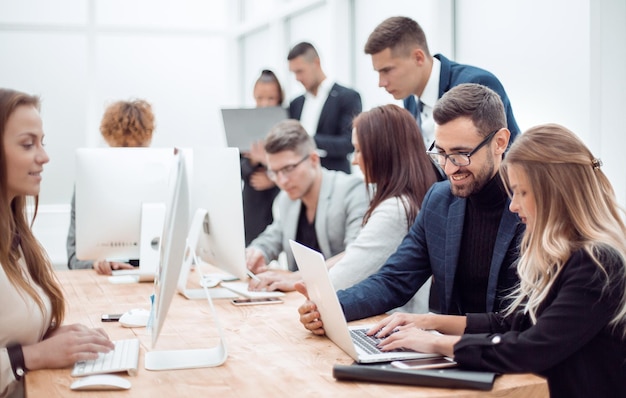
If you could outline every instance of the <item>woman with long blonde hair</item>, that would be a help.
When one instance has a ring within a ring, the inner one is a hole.
[[[56,279],[50,262],[44,250],[34,236],[30,227],[35,218],[29,219],[27,209],[27,198],[32,198],[34,202],[34,216],[37,212],[38,197],[43,168],[49,159],[43,145],[44,134],[39,109],[39,98],[16,91],[0,88],[0,303],[0,397],[19,397],[24,395],[23,376],[28,370],[68,367],[78,361],[97,358],[99,352],[107,352],[115,348],[102,329],[89,329],[81,325],[62,325],[65,313],[65,305],[62,291]]]
[[[547,378],[551,397],[626,397],[626,227],[611,184],[601,169],[602,164],[572,132],[559,125],[548,124],[532,128],[517,138],[501,166],[500,172],[511,197],[511,211],[517,213],[526,226],[517,267],[520,278],[520,285],[512,295],[512,303],[506,312],[460,316],[420,315],[394,315],[380,322],[370,331],[388,337],[381,343],[385,349],[406,348],[452,356],[463,368],[509,373],[534,372]],[[421,329],[433,329],[445,334],[436,336]],[[388,333],[397,328],[398,333]]]

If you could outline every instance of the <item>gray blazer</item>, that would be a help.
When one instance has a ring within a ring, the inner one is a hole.
[[[363,217],[368,205],[368,200],[365,186],[362,178],[336,171],[332,171],[322,168],[322,179],[315,220],[315,228],[320,248],[326,259],[344,251],[347,245],[355,240],[360,231]],[[289,239],[295,240],[301,205],[301,200],[291,200],[285,192],[281,191],[274,201],[274,220],[249,246],[259,249],[264,253],[266,262],[275,261],[283,250],[287,254],[288,267],[292,272],[297,270],[294,258],[288,243]]]

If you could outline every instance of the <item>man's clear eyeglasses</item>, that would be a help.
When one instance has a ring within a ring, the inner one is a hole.
[[[276,180],[281,173],[284,177],[286,177],[290,174],[301,164],[307,159],[309,158],[310,154],[308,154],[305,156],[299,161],[293,164],[287,165],[283,167],[278,170],[272,170],[268,169],[267,172],[268,177],[272,180]]]
[[[490,141],[500,129],[500,128],[486,136],[484,140],[479,143],[473,150],[467,153],[455,153],[447,154],[431,150],[434,148],[435,142],[434,142],[426,153],[443,169],[448,159],[455,165],[459,167],[468,166],[471,162],[471,156],[488,143],[491,142]]]

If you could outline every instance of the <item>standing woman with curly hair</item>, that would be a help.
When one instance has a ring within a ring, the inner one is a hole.
[[[499,170],[511,197],[510,209],[526,224],[517,268],[521,283],[512,296],[512,303],[506,312],[460,316],[422,315],[389,317],[376,326],[384,336],[397,327],[401,330],[389,336],[382,344],[387,349],[403,347],[425,352],[433,352],[451,356],[464,368],[493,371],[500,373],[536,373],[547,378],[551,397],[626,397],[626,228],[610,182],[601,169],[601,163],[572,132],[559,125],[549,124],[532,128],[518,137],[511,147]],[[435,329],[447,335],[437,336],[421,329]]]
[[[102,329],[90,329],[78,324],[62,326],[65,313],[65,305],[62,291],[54,275],[52,266],[43,248],[34,236],[30,227],[37,213],[38,198],[43,169],[49,158],[43,147],[44,134],[39,109],[39,98],[0,87],[0,303],[0,397],[20,397],[24,395],[23,377],[26,371],[47,368],[62,368],[72,365],[77,361],[97,358],[99,352],[107,352],[114,347]],[[27,201],[29,197],[33,199],[34,207],[33,219],[28,218]]]
[[[128,101],[117,101],[108,106],[101,121],[100,130],[102,136],[110,147],[146,147],[150,146],[155,126],[155,120],[151,105],[144,100],[137,99]],[[76,258],[75,209],[75,194],[73,194],[71,204],[71,214],[70,225],[67,238],[68,269],[88,269],[93,268],[100,274],[111,275],[113,269],[132,269],[133,265],[120,262],[113,262],[101,259],[95,261],[89,260],[80,260]]]

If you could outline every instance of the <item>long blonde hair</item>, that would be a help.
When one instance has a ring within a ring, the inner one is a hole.
[[[521,243],[521,254],[517,267],[520,278],[520,286],[513,295],[514,299],[508,310],[509,314],[519,307],[526,309],[534,324],[538,307],[546,297],[556,278],[573,252],[582,249],[586,251],[603,273],[608,274],[602,263],[608,251],[621,260],[620,275],[609,275],[613,278],[626,278],[626,228],[622,218],[623,212],[617,203],[613,189],[608,179],[600,168],[601,164],[577,136],[564,127],[554,124],[535,126],[518,137],[511,147],[500,169],[501,176],[508,188],[507,168],[512,164],[524,171],[534,194],[536,213],[534,227],[526,230]],[[622,292],[621,300],[617,311],[610,324],[624,328],[626,319],[626,292]]]
[[[16,196],[9,204],[7,196],[7,174],[6,149],[4,143],[5,127],[9,118],[19,106],[33,106],[39,109],[39,98],[12,90],[0,88],[0,193],[0,247],[0,264],[8,278],[15,287],[34,299],[43,314],[45,311],[45,306],[43,301],[22,273],[19,261],[22,254],[27,267],[28,272],[34,283],[40,286],[51,301],[52,311],[53,328],[57,327],[62,323],[65,312],[63,293],[56,279],[50,262],[43,248],[32,233],[31,226],[27,212],[27,198],[23,196]],[[38,202],[38,196],[34,196],[34,211],[31,223],[37,214]]]

